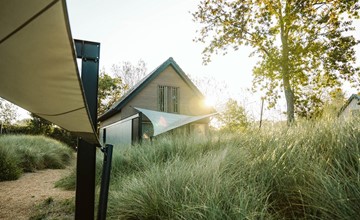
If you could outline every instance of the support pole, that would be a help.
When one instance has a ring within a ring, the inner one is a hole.
[[[261,101],[261,108],[260,119],[259,130],[261,128],[262,124],[263,113],[264,101],[265,98],[263,96],[261,99],[262,103]]]
[[[94,211],[95,209],[94,205],[95,197],[95,179],[96,157],[96,147],[92,144],[90,144],[81,139],[78,140],[77,161],[76,184],[76,198],[75,202],[76,206],[75,211],[75,219],[86,219],[90,220],[94,219]]]
[[[93,220],[95,212],[95,185],[96,163],[96,145],[88,143],[79,138],[78,142],[77,165],[76,192],[75,219],[80,219]],[[98,43],[80,40],[75,40],[75,46],[77,58],[81,58],[82,60],[81,77],[85,98],[87,104],[90,117],[94,130],[96,130],[97,124],[97,105],[98,83],[99,62],[100,44]]]
[[[112,157],[113,145],[107,144],[102,150],[104,154],[103,167],[101,185],[99,202],[98,213],[98,220],[105,220],[106,218],[107,208],[108,196],[110,179],[111,169]]]

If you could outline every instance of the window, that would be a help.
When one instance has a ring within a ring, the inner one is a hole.
[[[158,107],[159,111],[173,113],[179,113],[179,89],[178,87],[164,86],[160,86],[162,85],[158,86]]]

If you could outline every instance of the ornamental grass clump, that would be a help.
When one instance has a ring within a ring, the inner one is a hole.
[[[109,219],[243,219],[307,219],[349,219],[358,217],[360,197],[359,151],[360,135],[359,125],[354,122],[329,122],[302,122],[289,128],[285,127],[260,130],[251,130],[240,134],[214,135],[205,140],[197,139],[193,137],[177,137],[169,136],[158,139],[151,144],[132,147],[114,157],[115,161],[120,157],[127,157],[126,162],[121,169],[116,168],[115,162],[113,169],[118,169],[118,175],[114,175],[111,183],[108,214]]]
[[[58,169],[65,168],[66,165],[69,165],[73,158],[73,151],[65,145],[55,140],[42,136],[18,135],[4,135],[0,137],[0,157],[2,157],[1,161],[0,180],[10,180],[17,179],[22,172],[35,172],[36,170],[47,169]],[[8,177],[11,172],[12,174]]]
[[[114,146],[113,162],[107,215],[108,219],[357,219],[360,215],[360,154],[360,127],[358,121],[328,121],[310,122],[299,122],[290,127],[274,126],[269,128],[253,129],[240,133],[214,133],[206,138],[198,138],[194,136],[164,136],[156,139],[151,143],[136,145],[120,150],[122,146]],[[98,154],[97,172],[100,177],[102,161],[102,154]]]

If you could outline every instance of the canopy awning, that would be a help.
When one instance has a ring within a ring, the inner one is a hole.
[[[162,112],[156,111],[141,108],[133,107],[137,110],[141,112],[146,115],[146,116],[151,122],[153,124],[154,132],[153,136],[156,136],[163,133],[190,123],[194,122],[213,116],[217,114],[217,113],[208,114],[206,115],[196,116],[192,116]]]
[[[77,66],[74,44],[71,34],[65,0],[50,0],[34,1],[12,0],[10,1],[0,1],[0,96],[9,101],[57,125],[76,134],[91,143],[98,143],[95,128],[90,119]]]

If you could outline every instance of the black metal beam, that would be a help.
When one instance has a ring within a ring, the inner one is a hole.
[[[78,141],[77,158],[76,195],[75,219],[82,219],[93,220],[95,211],[95,180],[96,158],[96,147],[92,144],[90,144],[80,138]]]
[[[86,100],[89,108],[90,114],[93,124],[96,129],[97,119],[97,104],[98,84],[99,62],[100,47],[100,43],[91,42],[87,41],[79,40],[75,40],[75,46],[77,54],[77,58],[81,58],[82,60],[81,78],[83,85]]]
[[[104,220],[106,219],[107,207],[108,199],[108,195],[110,180],[111,169],[112,157],[113,145],[107,144],[102,150],[104,154],[103,167],[101,184],[100,193],[99,203],[98,212],[98,220]]]
[[[96,163],[96,145],[87,142],[79,138],[78,144],[77,163],[76,192],[76,196],[75,219],[82,219],[93,220],[95,211],[95,185]],[[100,45],[99,43],[80,40],[75,40],[75,45],[77,57],[82,59],[81,74],[81,78],[87,105],[94,128],[96,131],[97,121],[97,105],[98,83],[99,61]]]

